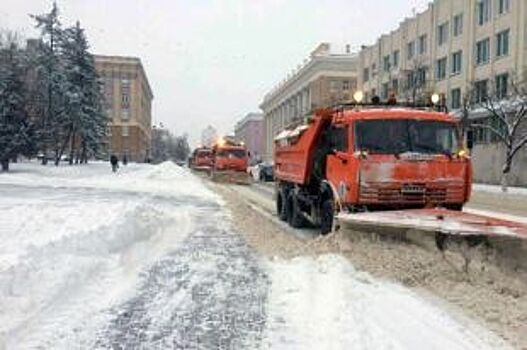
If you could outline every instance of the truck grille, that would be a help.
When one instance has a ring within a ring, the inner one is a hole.
[[[462,202],[464,195],[464,188],[462,183],[436,184],[429,185],[414,183],[398,184],[367,183],[360,186],[360,195],[359,199],[361,203],[390,204],[414,204]]]

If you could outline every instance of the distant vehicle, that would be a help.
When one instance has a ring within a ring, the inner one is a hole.
[[[65,162],[69,162],[70,160],[70,159],[69,155],[62,155],[60,159],[61,161]]]
[[[207,147],[199,147],[194,150],[190,159],[189,160],[189,167],[194,170],[199,171],[205,171],[210,172],[213,164],[213,160],[212,149]]]
[[[249,177],[247,173],[249,158],[249,153],[243,143],[239,143],[233,140],[225,139],[221,138],[213,147],[212,156],[213,154],[211,177],[213,181],[227,182],[243,184],[249,184]]]
[[[273,165],[269,163],[262,162],[255,165],[251,167],[249,167],[248,171],[252,178],[256,181],[266,182],[267,181],[274,181],[274,174]]]
[[[339,211],[351,212],[395,209],[428,208],[441,207],[460,211],[471,195],[472,167],[470,158],[464,148],[463,137],[459,132],[459,121],[450,115],[427,108],[417,108],[378,103],[374,106],[358,104],[321,110],[304,124],[293,126],[279,134],[275,139],[275,152],[276,206],[279,217],[294,227],[302,227],[307,221],[321,227],[322,235],[331,232],[334,216]]]
[[[185,160],[177,160],[175,161],[176,165],[177,165],[181,167],[185,167],[187,163]]]
[[[56,158],[53,155],[49,154],[48,153],[46,157],[45,158],[44,153],[40,152],[41,153],[38,153],[36,157],[39,160],[43,160],[41,159],[47,158],[47,160],[53,160]]]

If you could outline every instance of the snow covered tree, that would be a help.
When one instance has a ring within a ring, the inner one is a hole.
[[[96,154],[104,136],[107,122],[107,117],[103,111],[101,89],[99,78],[95,69],[94,57],[88,52],[89,46],[83,30],[78,21],[75,26],[65,30],[63,35],[61,55],[64,71],[66,91],[65,96],[65,117],[63,127],[66,131],[56,161],[57,165],[68,144],[70,148],[70,165],[75,155],[80,149],[82,161],[86,162],[88,157]]]
[[[188,142],[188,136],[189,135],[185,134],[183,135],[174,137],[174,146],[172,154],[173,154],[173,158],[178,161],[183,161],[187,159],[190,153],[190,146]]]
[[[25,75],[25,62],[23,52],[19,47],[17,43],[16,37],[10,34],[6,34],[0,37],[0,160],[2,171],[8,171],[10,160],[17,157],[21,153],[26,153],[30,141],[30,126],[28,122],[28,116],[25,108],[27,95],[26,95],[24,79]]]
[[[476,105],[484,110],[488,116],[483,122],[476,120],[471,124],[472,128],[488,130],[500,144],[504,145],[505,153],[505,161],[502,167],[501,185],[504,192],[507,191],[508,181],[508,176],[511,170],[514,158],[517,154],[527,143],[527,87],[525,83],[518,85],[513,82],[509,83],[505,81],[496,92],[483,96],[479,96]]]
[[[39,119],[37,136],[39,140],[39,147],[43,154],[43,164],[47,163],[49,149],[52,148],[55,152],[55,158],[59,151],[60,140],[63,136],[64,131],[63,127],[65,109],[64,111],[65,80],[60,58],[60,46],[63,36],[63,32],[59,18],[59,12],[55,1],[51,10],[48,14],[30,16],[35,20],[37,30],[39,28],[41,32],[41,43],[35,49],[36,57],[34,57],[37,74],[35,83],[38,87],[34,92],[40,95],[35,99],[44,104],[43,113]]]

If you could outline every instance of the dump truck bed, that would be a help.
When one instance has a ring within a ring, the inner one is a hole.
[[[319,115],[314,117],[311,123],[298,126],[292,129],[286,130],[279,134],[275,139],[275,177],[277,180],[286,181],[298,184],[307,184],[311,175],[313,159],[319,136],[324,127],[331,122],[331,115]]]

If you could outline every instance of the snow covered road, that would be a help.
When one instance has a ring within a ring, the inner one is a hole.
[[[347,260],[338,255],[308,256],[290,260],[268,259],[255,253],[237,232],[229,213],[224,209],[222,199],[204,186],[200,179],[172,164],[166,163],[158,166],[130,165],[117,174],[110,173],[108,164],[97,163],[84,167],[41,167],[35,164],[16,164],[11,174],[0,174],[0,349],[57,348],[124,348],[245,349],[265,348],[292,349],[481,349],[507,346],[488,332],[467,321],[453,318],[449,313],[400,286],[377,280],[366,274],[355,270]]]

